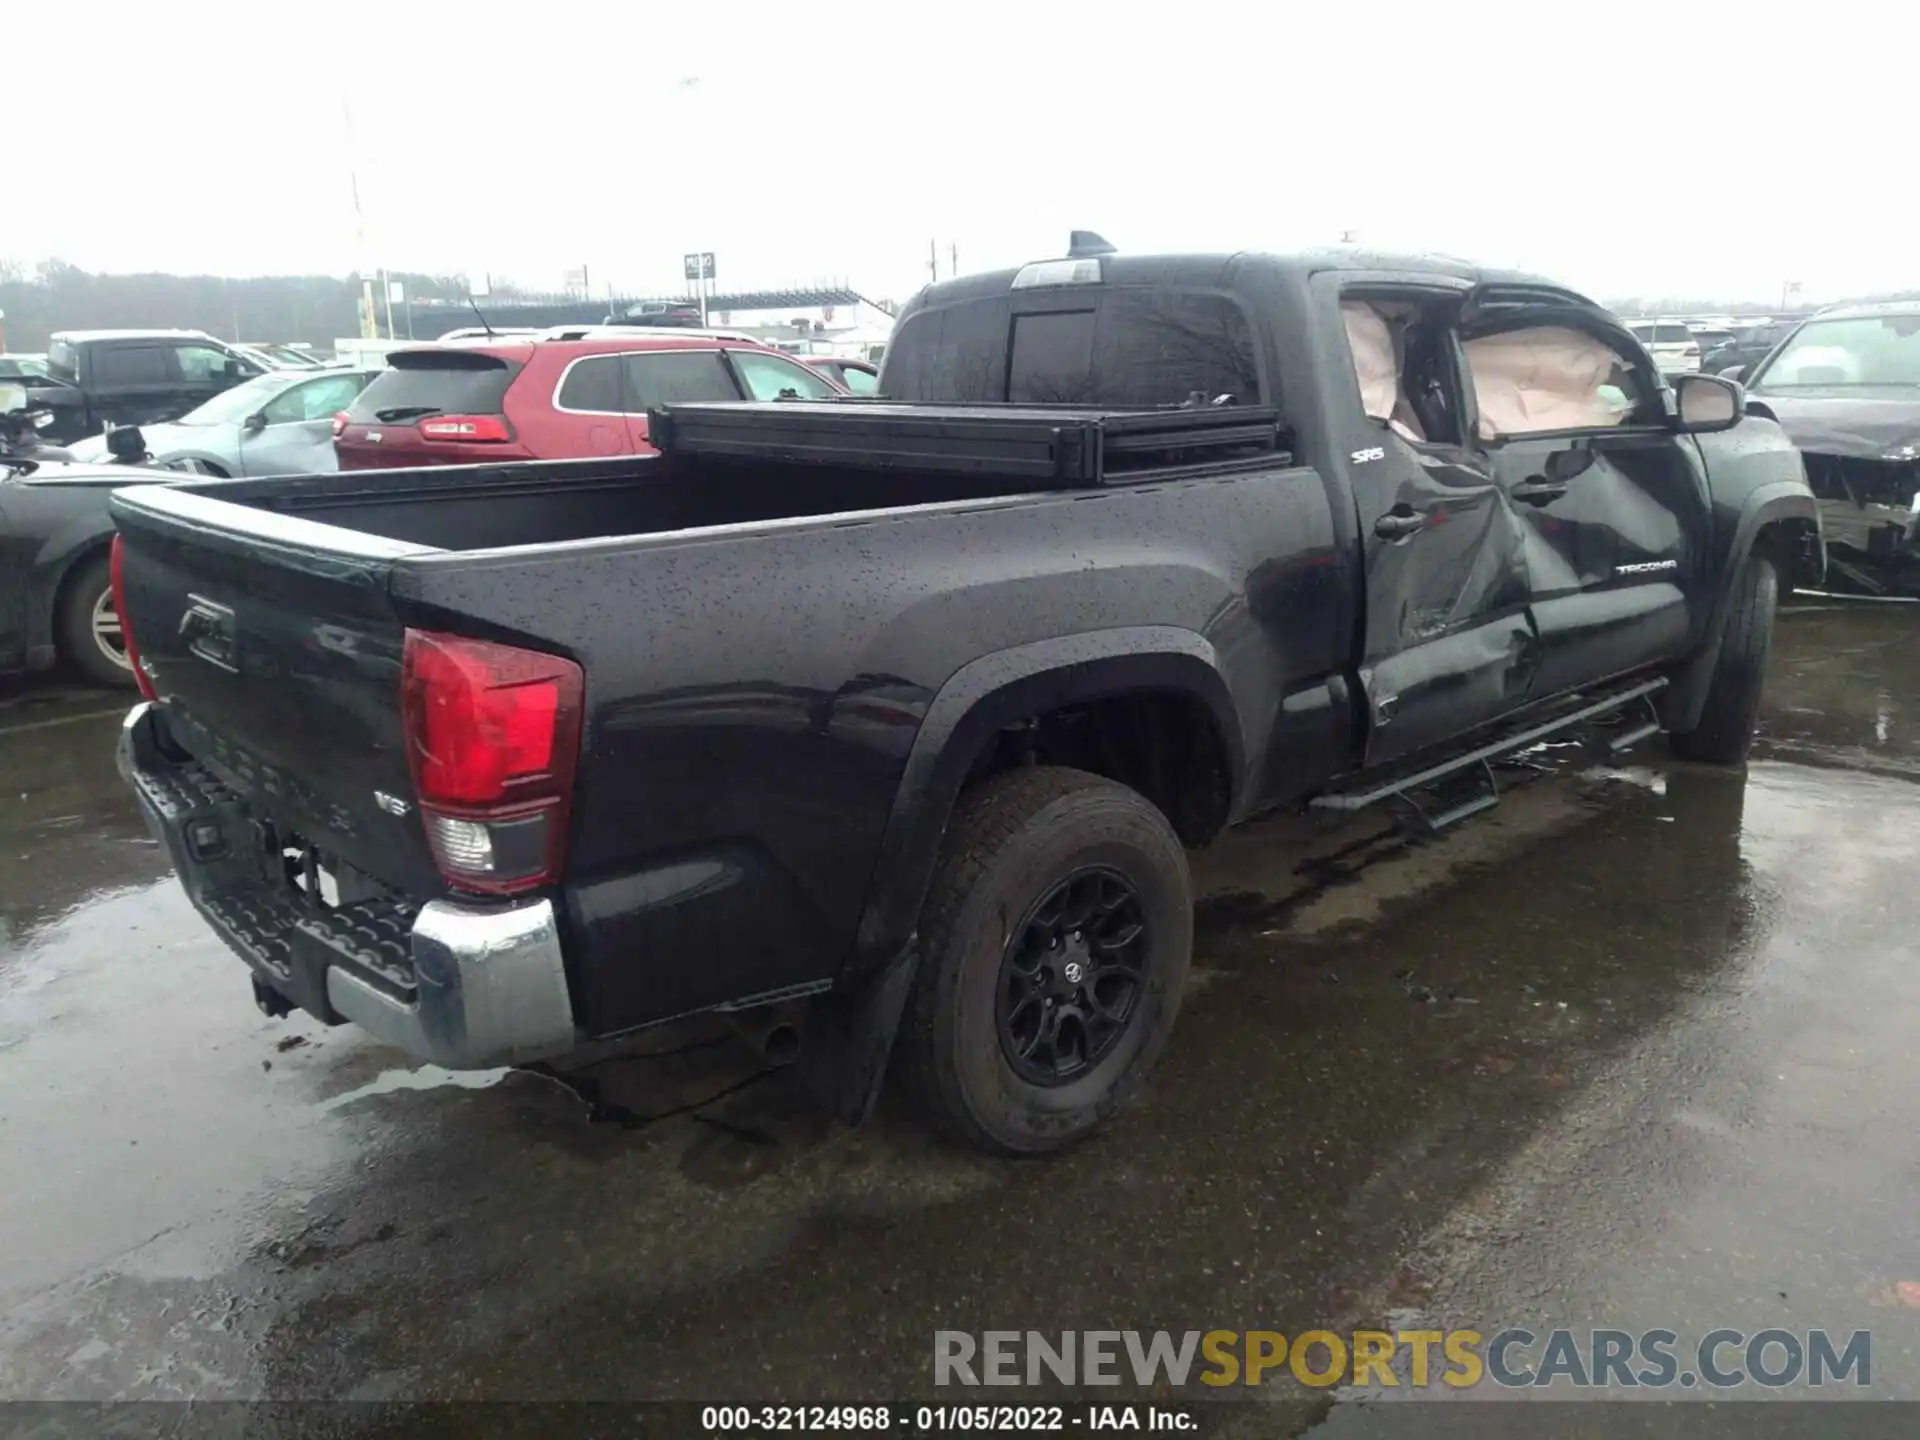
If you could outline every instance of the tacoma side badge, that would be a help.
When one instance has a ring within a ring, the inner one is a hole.
[[[411,806],[407,800],[377,789],[374,793],[374,798],[379,808],[391,815],[403,817],[409,813]]]

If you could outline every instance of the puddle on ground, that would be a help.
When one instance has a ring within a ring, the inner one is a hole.
[[[384,1071],[370,1082],[326,1100],[319,1107],[323,1113],[331,1112],[363,1099],[406,1091],[425,1091],[443,1088],[477,1090],[491,1088],[513,1072],[507,1067],[476,1071],[452,1071],[432,1064],[413,1069],[396,1069]]]

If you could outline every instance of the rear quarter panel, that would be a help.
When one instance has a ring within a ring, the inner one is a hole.
[[[616,415],[592,415],[559,411],[555,406],[556,391],[569,361],[579,356],[562,354],[558,346],[537,350],[507,392],[502,406],[518,438],[518,448],[532,459],[557,459],[603,457],[632,452],[628,418]]]
[[[848,959],[904,766],[930,706],[954,672],[982,657],[1043,641],[1137,626],[1177,627],[1198,637],[1226,677],[1248,756],[1263,754],[1289,684],[1336,664],[1335,609],[1319,591],[1337,578],[1323,488],[1313,471],[1287,470],[1088,493],[850,515],[717,532],[406,561],[394,573],[394,597],[419,618],[571,653],[586,670],[588,715],[571,842],[569,911],[576,990],[591,1028],[604,1033],[725,1001],[833,978]]]

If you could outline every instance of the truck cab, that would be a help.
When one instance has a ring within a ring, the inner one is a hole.
[[[62,441],[78,440],[112,427],[161,423],[175,419],[241,381],[265,373],[266,367],[204,332],[189,330],[89,330],[55,332],[50,338],[47,361],[49,375],[62,384],[37,397],[55,411],[48,437]]]

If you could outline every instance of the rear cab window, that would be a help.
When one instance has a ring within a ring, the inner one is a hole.
[[[399,351],[389,357],[390,368],[378,373],[347,410],[349,424],[396,423],[442,414],[502,414],[505,394],[523,367],[518,362],[478,351],[451,348],[441,351]]]
[[[93,384],[102,388],[168,384],[176,376],[170,362],[170,347],[157,344],[102,344],[95,349],[93,357]]]
[[[1088,288],[1085,292],[1050,295],[1041,300],[996,296],[966,300],[911,315],[889,342],[882,387],[890,398],[906,401],[964,403],[1086,404],[1118,409],[1179,405],[1199,393],[1208,404],[1227,396],[1228,403],[1254,405],[1265,399],[1251,320],[1237,301],[1216,292],[1153,287]]]

